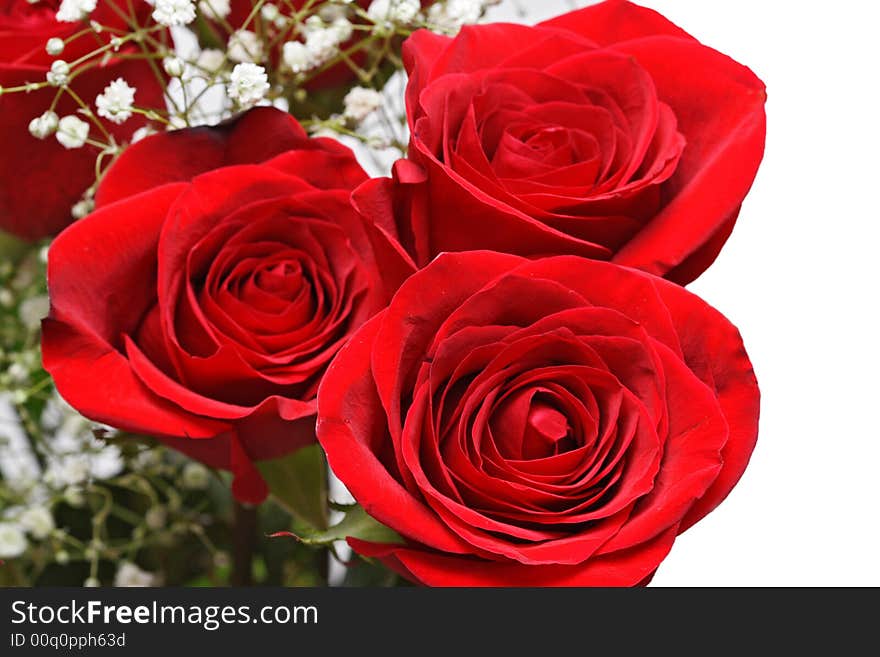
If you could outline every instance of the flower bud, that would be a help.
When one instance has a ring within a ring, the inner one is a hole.
[[[28,127],[30,133],[37,139],[44,139],[57,131],[59,120],[57,114],[52,111],[48,111],[41,115],[31,120]]]
[[[68,83],[70,70],[68,63],[63,60],[56,60],[52,62],[49,70],[46,75],[47,82],[52,86],[60,87],[64,86]]]
[[[163,60],[163,68],[168,75],[172,77],[181,77],[184,72],[184,63],[182,59],[175,56],[167,57]]]
[[[45,47],[46,52],[50,55],[55,56],[60,55],[63,51],[65,47],[64,41],[57,37],[53,37],[48,40]]]

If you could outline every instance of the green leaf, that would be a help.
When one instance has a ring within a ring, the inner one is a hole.
[[[303,523],[315,530],[325,530],[329,525],[327,513],[328,506],[327,487],[328,474],[323,452],[319,445],[311,445],[280,459],[256,463],[257,467],[268,485],[272,495],[280,505],[288,511],[298,522]]]
[[[361,506],[355,506],[344,517],[340,522],[327,529],[320,531],[301,527],[295,528],[295,532],[280,532],[275,535],[285,535],[292,536],[306,545],[323,546],[329,545],[336,541],[351,537],[378,543],[392,543],[403,544],[403,539],[395,532],[367,514]]]

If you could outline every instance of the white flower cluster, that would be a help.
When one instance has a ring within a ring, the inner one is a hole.
[[[196,67],[207,73],[212,74],[219,72],[224,66],[226,62],[226,56],[223,51],[215,49],[205,49],[199,53],[196,63]]]
[[[497,0],[446,0],[433,4],[428,11],[427,24],[432,30],[449,34],[456,34],[464,25],[477,23],[488,6],[497,4]]]
[[[41,541],[49,537],[55,527],[55,522],[50,509],[42,505],[36,505],[27,507],[14,507],[4,510],[0,524],[0,558],[14,558],[23,554],[29,545],[27,534],[34,540]]]
[[[73,115],[63,117],[59,120],[57,128],[56,137],[59,143],[67,149],[74,149],[82,147],[87,141],[90,129],[90,125]]]
[[[158,23],[170,27],[187,25],[195,20],[196,14],[196,8],[191,0],[155,0],[155,7],[151,17]]]
[[[97,0],[62,0],[56,15],[56,19],[60,22],[78,22],[86,19],[96,7]]]
[[[48,111],[41,115],[31,120],[29,124],[29,130],[32,135],[39,139],[45,139],[50,135],[55,133],[59,124],[59,119],[56,113],[52,111]]]
[[[116,587],[150,587],[159,585],[159,581],[157,576],[143,570],[131,562],[123,561],[119,565],[112,584]]]
[[[5,521],[0,521],[0,558],[13,558],[19,556],[24,553],[28,545],[28,541],[22,528],[15,524]]]
[[[243,107],[250,107],[263,100],[270,87],[265,69],[257,64],[247,62],[237,64],[232,71],[227,89],[230,98]]]
[[[58,87],[63,87],[68,83],[69,79],[70,69],[68,63],[63,60],[56,60],[52,62],[49,70],[46,74],[46,80],[51,86]]]
[[[299,74],[317,68],[331,59],[339,53],[341,45],[351,39],[353,32],[352,23],[343,15],[337,16],[327,22],[319,16],[313,15],[307,19],[302,31],[305,41],[289,41],[284,44],[282,50],[282,58],[285,65],[292,73]]]
[[[265,56],[263,42],[257,34],[251,31],[242,29],[235,32],[230,36],[227,46],[227,55],[230,60],[241,63],[257,63],[262,61]]]
[[[381,106],[383,99],[382,94],[376,90],[362,87],[355,87],[344,97],[344,116],[356,123],[360,123]]]
[[[367,12],[369,17],[378,27],[388,29],[393,28],[394,24],[406,25],[412,23],[418,15],[421,7],[419,0],[374,0],[370,5]]]
[[[30,541],[41,541],[49,537],[55,528],[55,521],[50,508],[50,499],[60,494],[69,505],[80,506],[83,502],[83,489],[88,482],[113,478],[123,471],[124,463],[120,449],[96,438],[92,433],[90,423],[79,415],[56,395],[48,402],[40,423],[45,438],[38,447],[44,462],[42,466],[33,447],[18,424],[8,400],[0,398],[0,426],[5,427],[0,450],[0,474],[4,483],[22,502],[5,509],[0,517],[0,558],[13,558],[25,553]]]
[[[50,110],[31,120],[28,126],[29,131],[36,139],[45,139],[54,133],[58,142],[66,149],[75,149],[83,147],[89,138],[90,124],[75,115],[69,115],[59,119],[57,114]],[[97,115],[117,124],[123,123],[131,117],[134,111],[134,100],[136,89],[132,87],[122,78],[118,78],[105,87],[104,91],[95,98]],[[69,67],[67,63],[61,60],[56,60],[47,74],[47,80],[54,86],[64,86],[67,82]]]
[[[231,9],[230,0],[201,0],[198,5],[199,12],[206,17],[213,19],[223,19],[229,16]]]
[[[108,85],[101,94],[96,97],[95,103],[98,115],[107,119],[116,124],[121,124],[132,116],[136,89],[132,87],[122,78],[117,78]]]

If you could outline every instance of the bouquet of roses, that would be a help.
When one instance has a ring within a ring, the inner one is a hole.
[[[29,441],[59,446],[50,411],[79,423],[60,454],[40,447],[29,486],[0,486],[0,557],[19,557],[40,540],[62,542],[88,564],[95,584],[103,560],[124,559],[129,580],[150,579],[137,564],[154,536],[191,533],[216,568],[234,532],[273,534],[268,543],[295,551],[301,583],[324,582],[328,550],[353,573],[368,568],[424,585],[630,586],[648,583],[678,535],[719,505],[742,476],[756,441],[759,403],[758,385],[738,331],[723,315],[683,287],[710,266],[730,234],[761,160],[765,139],[764,85],[749,69],[707,46],[652,10],[620,0],[607,0],[533,26],[491,22],[492,3],[479,0],[280,0],[10,0],[0,14],[0,128],[6,148],[0,159],[0,225],[4,230],[6,314],[0,356],[8,409]],[[44,510],[77,502],[105,515],[84,539]],[[279,513],[267,531],[241,520],[271,496]],[[115,514],[138,531],[116,544],[105,519]],[[117,460],[109,472],[93,464],[110,450]],[[226,489],[238,502],[218,511]],[[121,491],[147,500],[120,503]]]

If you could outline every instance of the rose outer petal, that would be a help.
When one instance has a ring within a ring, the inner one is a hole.
[[[308,135],[291,115],[272,108],[259,107],[217,126],[174,131],[150,136],[129,147],[107,171],[96,194],[96,203],[99,207],[166,183],[188,181],[202,173],[224,166],[264,162],[288,150],[301,148],[308,143]]]
[[[659,97],[672,107],[687,143],[677,168],[665,187],[670,201],[656,217],[614,256],[614,261],[662,276],[691,258],[691,267],[681,269],[675,277],[676,282],[687,283],[697,275],[696,264],[703,264],[720,249],[718,236],[726,237],[743,199],[751,187],[763,156],[766,130],[765,100],[766,94],[763,84],[750,70],[726,56],[700,44],[667,37],[651,37],[616,45],[617,50],[630,54],[652,75]]]
[[[354,550],[365,557],[378,559],[393,569],[396,565],[403,568],[399,571],[424,585],[442,587],[505,587],[514,586],[537,587],[563,586],[578,587],[620,587],[637,585],[652,573],[669,552],[675,539],[677,528],[673,527],[652,540],[629,550],[606,557],[596,557],[578,565],[551,565],[523,567],[511,562],[497,562],[443,554],[423,549],[373,543],[349,537],[347,541]]]
[[[569,30],[603,45],[614,44],[623,41],[647,36],[666,35],[696,41],[691,35],[654,10],[640,6],[624,0],[608,0],[541,22],[540,26]]]

